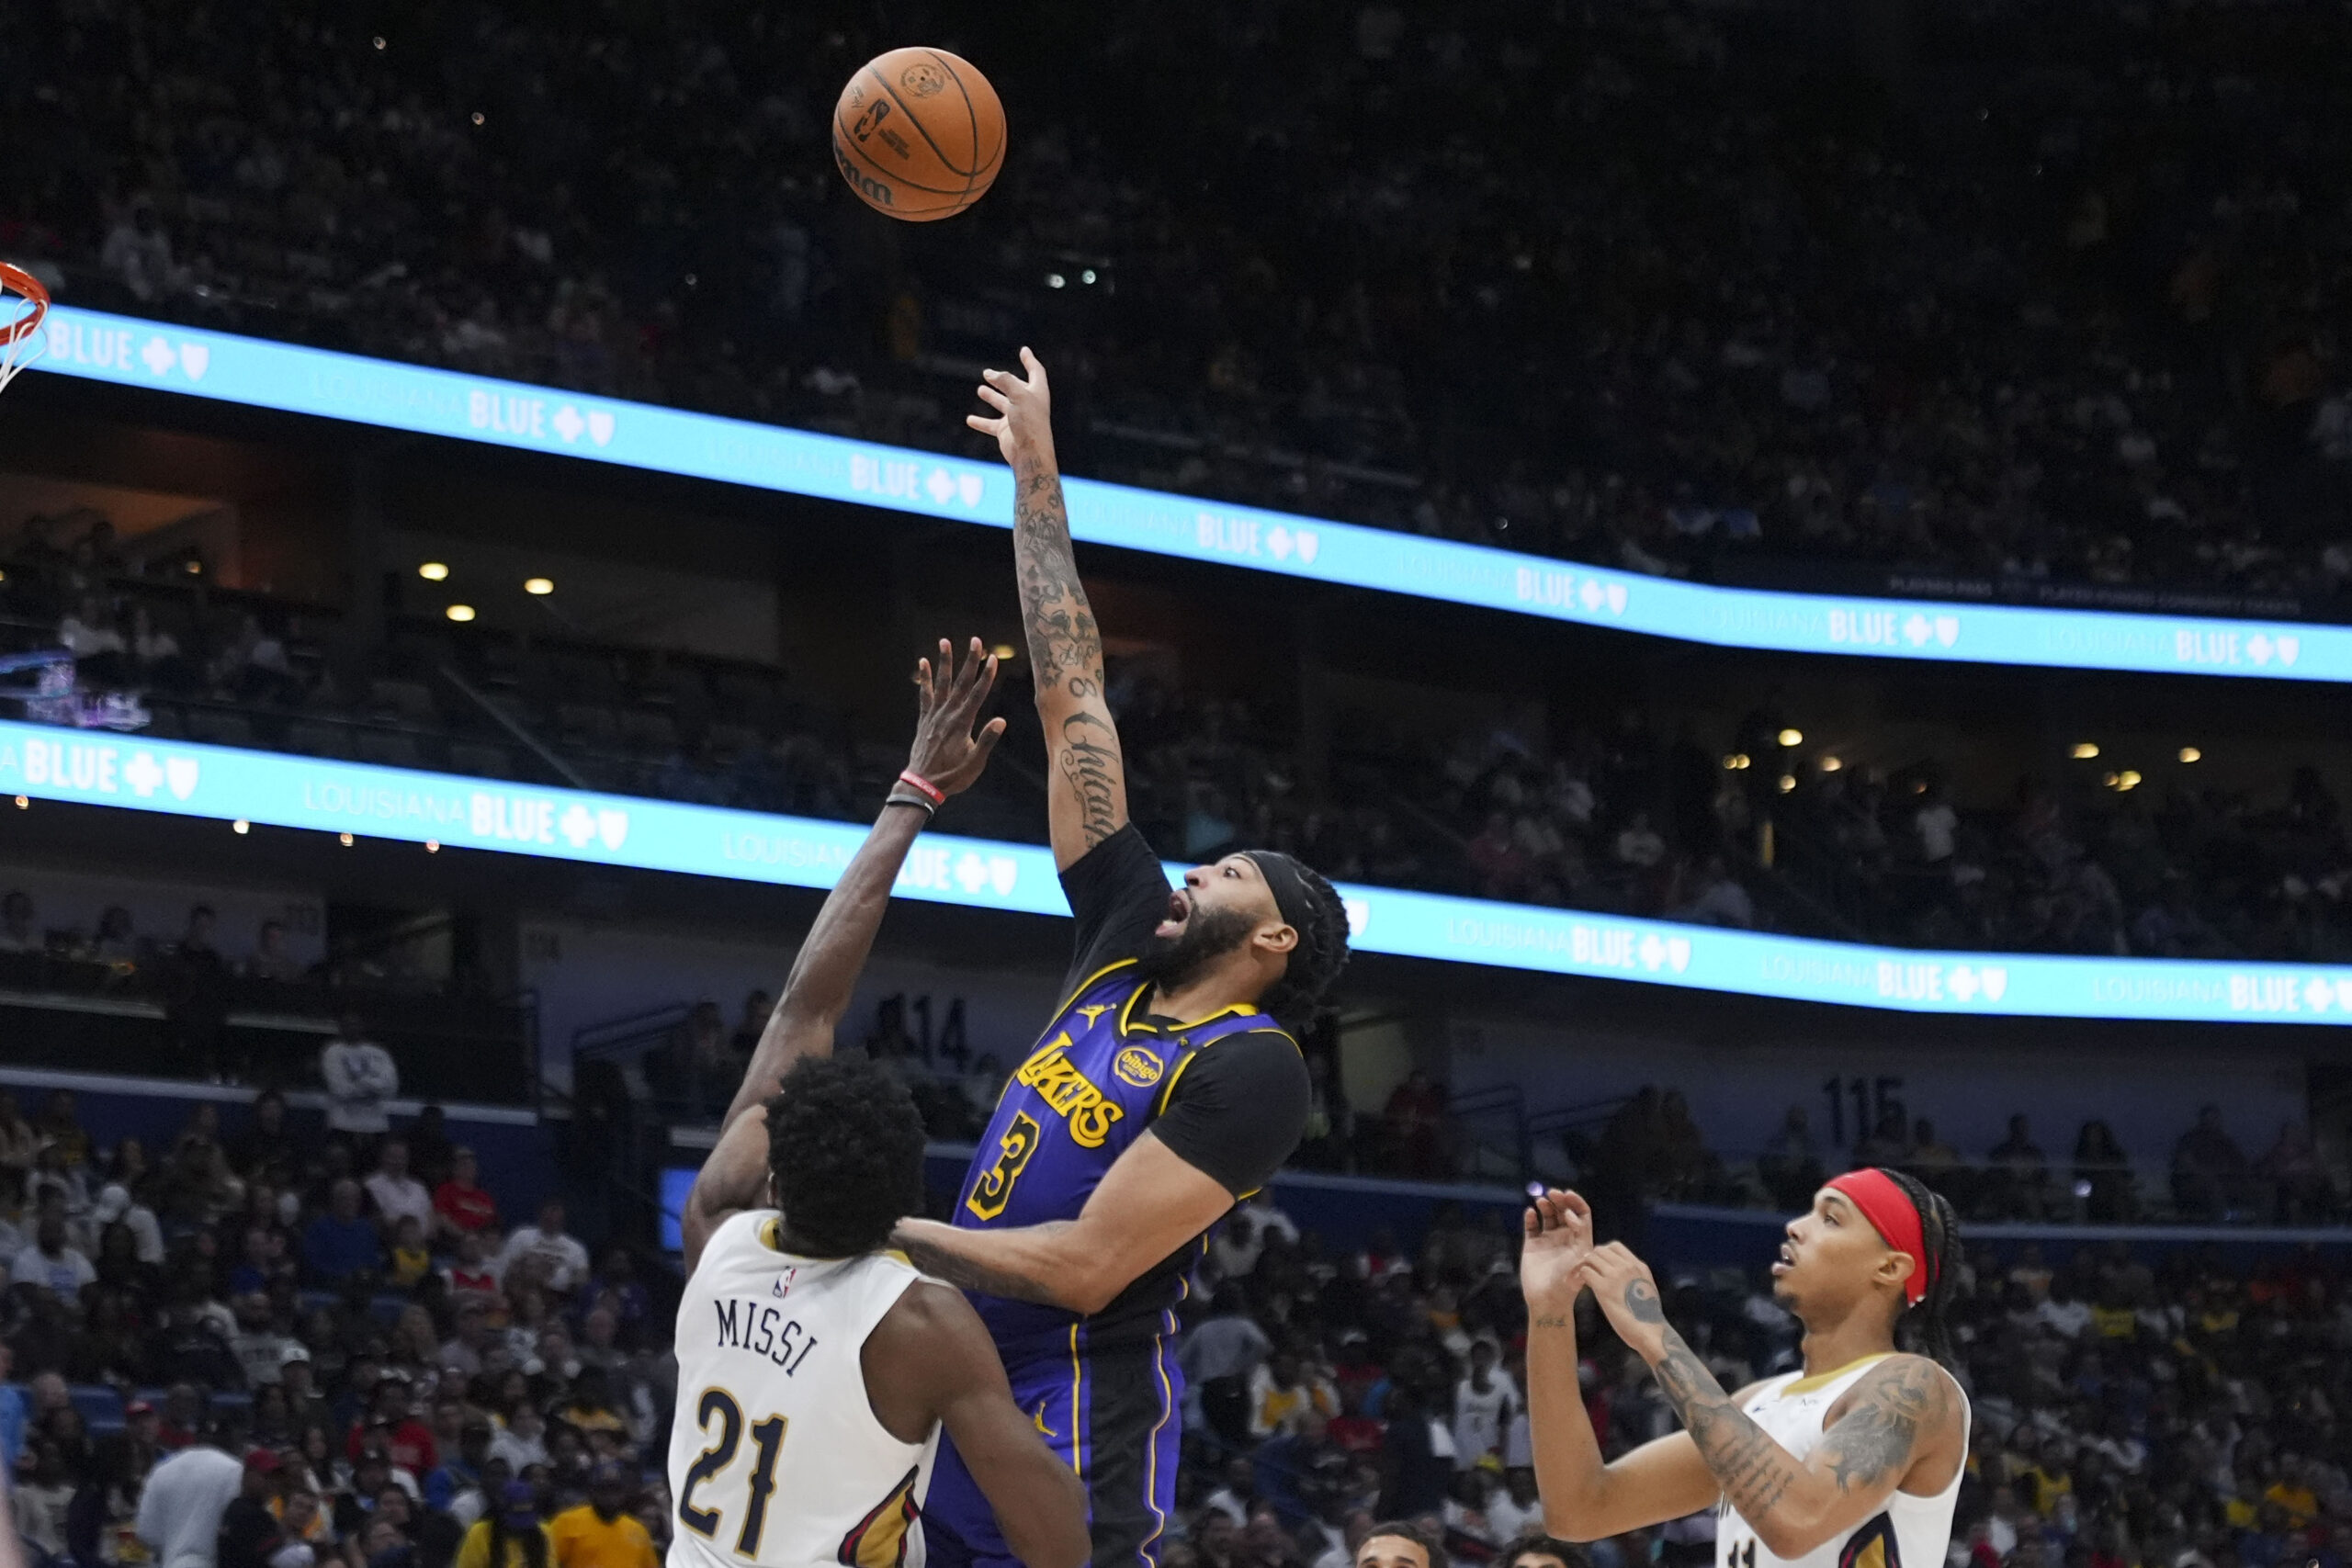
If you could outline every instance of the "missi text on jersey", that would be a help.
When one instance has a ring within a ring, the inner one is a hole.
[[[1066,1031],[1023,1064],[1014,1075],[1017,1081],[1034,1089],[1046,1104],[1065,1120],[1074,1143],[1090,1150],[1102,1147],[1114,1123],[1124,1118],[1124,1109],[1105,1096],[1066,1055],[1072,1038]]]
[[[715,1299],[713,1304],[717,1319],[717,1337],[719,1348],[738,1348],[766,1358],[790,1376],[796,1373],[818,1341],[814,1336],[807,1334],[798,1320],[786,1318],[782,1309],[772,1303],[752,1300]]]

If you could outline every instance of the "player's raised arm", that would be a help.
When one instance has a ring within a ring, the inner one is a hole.
[[[1579,1195],[1554,1189],[1539,1196],[1526,1214],[1520,1277],[1528,1309],[1527,1390],[1535,1470],[1547,1532],[1569,1540],[1595,1540],[1685,1516],[1713,1504],[1722,1490],[1687,1432],[1673,1433],[1644,1445],[1612,1463],[1605,1461],[1584,1404],[1579,1382],[1574,1305],[1585,1288],[1579,1269],[1591,1249],[1591,1211]]]
[[[1050,422],[1050,392],[1046,369],[1028,347],[1019,351],[1028,377],[988,369],[977,395],[997,413],[967,417],[971,427],[995,436],[1016,480],[1014,535],[1016,570],[1037,705],[1049,752],[1049,832],[1057,867],[1066,870],[1128,821],[1123,756],[1104,689],[1103,654],[1099,632],[1075,563]]]
[[[1005,723],[999,717],[974,732],[973,724],[993,684],[997,664],[975,638],[960,669],[950,644],[942,639],[936,668],[929,659],[919,661],[915,678],[921,717],[907,772],[922,782],[895,784],[881,815],[820,910],[722,1122],[719,1141],[698,1175],[681,1218],[685,1263],[691,1272],[710,1233],[730,1213],[763,1204],[768,1167],[764,1113],[759,1110],[792,1065],[803,1056],[830,1055],[835,1027],[852,998],[905,856],[940,798],[960,792],[978,777]]]
[[[876,1413],[894,1434],[914,1440],[939,1423],[988,1501],[1017,1561],[1033,1568],[1079,1568],[1091,1558],[1087,1491],[1074,1469],[1047,1447],[1035,1423],[1016,1404],[999,1355],[978,1314],[958,1292],[928,1281],[910,1287],[866,1340],[862,1359]]]

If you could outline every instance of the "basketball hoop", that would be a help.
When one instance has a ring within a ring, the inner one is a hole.
[[[41,351],[40,329],[51,300],[46,288],[28,271],[0,261],[0,391]]]

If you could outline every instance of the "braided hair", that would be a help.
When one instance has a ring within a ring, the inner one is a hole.
[[[1342,901],[1328,879],[1292,857],[1288,858],[1306,896],[1307,907],[1295,925],[1298,941],[1288,957],[1283,974],[1262,993],[1257,1005],[1294,1034],[1306,1026],[1350,957],[1350,926]]]
[[[1920,1217],[1925,1257],[1918,1261],[1927,1271],[1925,1292],[1917,1303],[1906,1304],[1895,1322],[1898,1343],[1949,1368],[1954,1364],[1954,1348],[1947,1319],[1962,1264],[1958,1217],[1951,1202],[1913,1176],[1898,1170],[1880,1168],[1911,1202]]]

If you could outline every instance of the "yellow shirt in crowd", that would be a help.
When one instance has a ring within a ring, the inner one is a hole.
[[[639,1520],[625,1511],[608,1522],[599,1518],[592,1506],[583,1504],[557,1515],[547,1527],[553,1548],[556,1568],[658,1568],[659,1558],[650,1535]]]

